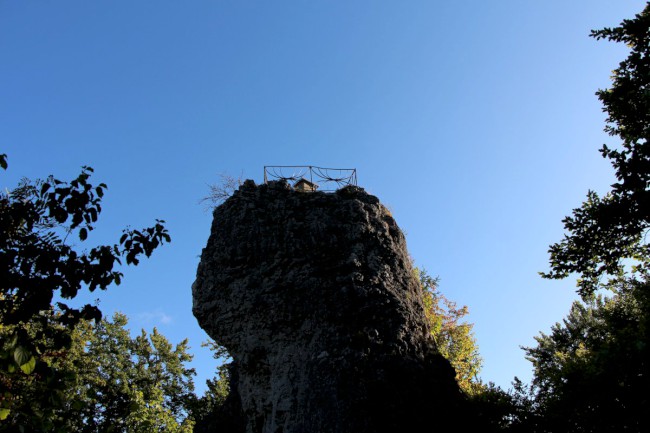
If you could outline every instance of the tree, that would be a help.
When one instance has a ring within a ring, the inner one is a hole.
[[[229,377],[229,367],[232,360],[226,348],[217,344],[214,340],[210,340],[202,344],[203,347],[208,347],[213,353],[213,359],[221,363],[217,368],[217,374],[215,378],[209,379],[206,383],[208,388],[201,400],[200,406],[203,411],[212,412],[217,408],[222,405],[230,392]]]
[[[213,358],[220,362],[216,377],[206,382],[208,388],[202,397],[198,399],[192,415],[196,423],[194,433],[221,431],[244,431],[245,427],[244,417],[239,396],[235,389],[231,394],[231,386],[237,384],[236,368],[232,359],[225,348],[210,340],[202,345],[209,347],[213,352]]]
[[[101,202],[106,186],[103,182],[95,186],[88,182],[93,170],[89,167],[83,167],[80,176],[69,182],[63,182],[51,176],[44,180],[31,181],[24,179],[17,188],[0,194],[0,336],[0,431],[13,420],[20,419],[25,430],[50,431],[55,410],[63,403],[59,397],[71,377],[56,370],[52,360],[65,355],[71,344],[71,333],[75,326],[83,320],[99,320],[102,312],[93,304],[74,309],[63,302],[54,302],[55,296],[63,300],[74,298],[80,290],[106,289],[113,284],[119,284],[123,274],[114,268],[124,260],[127,264],[138,265],[141,255],[150,256],[155,249],[171,239],[161,220],[157,220],[155,226],[140,230],[124,230],[118,244],[102,245],[87,250],[77,250],[68,240],[75,238],[81,242],[86,241],[101,211]],[[20,390],[37,383],[43,388],[39,399],[29,400]],[[7,169],[7,155],[1,154],[0,167]]]
[[[63,355],[50,360],[52,368],[70,377],[58,397],[60,403],[49,418],[50,429],[55,431],[93,433],[112,431],[129,433],[159,431],[184,433],[191,432],[193,422],[189,415],[195,401],[193,381],[194,370],[185,365],[193,358],[188,353],[188,341],[184,340],[174,347],[155,328],[150,335],[143,330],[140,335],[132,338],[127,327],[128,321],[126,316],[116,313],[111,320],[104,319],[95,324],[82,320],[71,333],[71,343]],[[38,381],[33,380],[23,385],[21,396],[34,402],[43,388]],[[14,412],[3,428],[10,430],[22,425],[25,418]]]
[[[423,290],[423,299],[425,307],[425,314],[430,324],[438,349],[443,356],[448,359],[456,371],[456,378],[462,390],[469,394],[477,393],[482,387],[477,379],[482,363],[479,353],[477,344],[472,331],[473,325],[462,321],[469,312],[467,306],[458,308],[455,302],[450,301],[440,292],[438,287],[439,279],[430,277],[425,270],[416,268],[415,271]]]
[[[542,275],[547,278],[564,278],[573,273],[579,273],[578,290],[583,297],[591,296],[598,288],[603,276],[618,276],[625,272],[625,265],[630,261],[648,255],[650,248],[644,239],[650,224],[650,2],[634,19],[624,20],[618,27],[592,31],[591,37],[625,43],[630,49],[630,54],[613,72],[611,88],[596,92],[603,105],[603,110],[607,115],[605,131],[612,136],[617,136],[621,141],[621,149],[611,149],[605,144],[601,149],[602,156],[612,161],[617,179],[610,192],[601,198],[595,192],[590,191],[585,202],[563,221],[567,234],[563,240],[549,247],[551,271]]]
[[[650,401],[647,390],[650,386],[650,299],[650,274],[645,270],[639,278],[619,278],[612,282],[615,293],[612,297],[597,296],[584,302],[575,302],[566,318],[552,327],[550,335],[542,334],[536,338],[537,347],[525,348],[527,357],[534,365],[534,377],[533,384],[538,415],[543,419],[541,431],[589,432],[647,431],[650,426]]]
[[[70,405],[66,410],[68,420],[67,431],[91,433],[109,431],[130,433],[155,431],[178,432],[190,432],[192,425],[189,412],[194,402],[193,370],[185,365],[193,358],[188,352],[188,341],[184,340],[174,347],[155,328],[150,335],[143,331],[133,339],[127,329],[128,319],[122,314],[116,313],[111,320],[103,320],[95,325],[84,323],[79,328],[74,354],[66,359],[60,366],[76,370],[76,385],[68,390],[68,395],[77,396],[77,405]]]
[[[614,294],[606,297],[601,294],[573,304],[566,318],[552,327],[549,334],[542,333],[536,337],[536,346],[524,348],[528,360],[534,365],[533,383],[528,387],[516,378],[510,391],[506,392],[490,384],[472,396],[472,403],[482,421],[487,424],[487,431],[497,431],[537,433],[556,432],[646,432],[650,427],[650,401],[647,391],[650,387],[650,296],[650,272],[644,267],[637,269],[635,276],[621,276],[610,281],[610,289]]]
[[[650,245],[645,241],[650,222],[650,144],[648,140],[650,129],[650,2],[634,19],[624,20],[618,27],[592,31],[591,37],[625,43],[631,49],[628,57],[614,70],[611,89],[597,91],[607,116],[605,132],[622,140],[620,149],[601,148],[602,156],[612,161],[617,181],[603,198],[590,191],[585,202],[563,221],[567,234],[562,241],[549,247],[551,271],[542,275],[547,278],[564,278],[573,273],[579,274],[578,291],[584,301],[574,303],[567,318],[551,328],[551,334],[536,336],[537,346],[524,349],[534,368],[533,390],[534,410],[537,420],[534,431],[598,432],[629,431],[647,431],[649,427],[647,388],[650,383],[649,355],[650,295]],[[610,296],[596,295],[598,289],[606,289]]]
[[[481,425],[483,431],[488,432],[529,433],[544,431],[539,429],[541,419],[533,387],[525,384],[515,376],[510,390],[505,391],[491,382],[482,386],[479,392],[470,395],[470,406],[475,413],[478,421],[476,425]]]

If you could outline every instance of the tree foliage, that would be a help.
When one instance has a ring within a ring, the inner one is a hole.
[[[540,421],[538,431],[589,432],[647,431],[650,426],[650,401],[647,390],[650,386],[650,290],[650,274],[643,270],[640,275],[618,279],[611,282],[616,293],[609,297],[597,296],[584,302],[575,302],[566,318],[552,327],[550,334],[542,334],[536,338],[537,346],[525,348],[527,357],[534,365],[534,377],[535,401]]]
[[[49,360],[51,368],[61,374],[67,375],[68,379],[57,393],[58,404],[50,406],[51,413],[48,419],[48,428],[53,431],[93,433],[106,432],[142,433],[156,431],[179,433],[188,433],[192,431],[192,421],[189,415],[195,403],[193,380],[194,371],[185,365],[191,360],[187,339],[174,347],[155,328],[150,335],[143,330],[140,335],[132,338],[126,326],[128,322],[126,316],[118,313],[110,320],[102,320],[95,324],[82,320],[71,333],[71,343],[64,353]],[[21,398],[31,402],[38,401],[40,393],[48,392],[47,387],[37,380],[22,381]],[[29,426],[31,421],[26,414],[13,410],[3,424],[3,430],[12,431],[19,427]]]
[[[77,373],[75,386],[67,392],[78,397],[78,409],[72,419],[69,430],[89,433],[109,431],[130,433],[155,431],[178,432],[191,432],[191,420],[187,417],[194,401],[193,370],[185,365],[192,359],[186,339],[174,347],[155,329],[148,335],[144,330],[133,338],[126,327],[128,322],[126,316],[116,313],[111,320],[102,320],[94,326],[90,324],[80,327],[75,358],[68,357],[65,365],[75,368]]]
[[[512,383],[512,387],[506,391],[492,383],[483,384],[479,391],[470,396],[470,406],[478,420],[478,424],[486,432],[530,433],[544,431],[539,429],[542,424],[534,387],[523,383],[519,378],[515,377]]]
[[[230,415],[225,413],[227,400],[230,394],[230,390],[232,359],[225,348],[219,345],[214,340],[210,340],[202,344],[203,347],[209,347],[213,354],[213,358],[219,362],[215,377],[206,381],[207,388],[202,397],[198,398],[193,415],[193,417],[196,422],[195,432],[205,432],[223,429],[228,429],[224,425],[224,418],[227,419]]]
[[[605,132],[622,140],[620,148],[612,149],[605,145],[600,149],[603,157],[609,159],[614,167],[617,180],[609,193],[602,197],[592,191],[588,193],[586,201],[563,221],[567,234],[563,240],[549,247],[551,271],[542,275],[548,278],[564,278],[573,273],[579,274],[578,291],[584,297],[588,297],[597,290],[603,276],[617,276],[624,272],[627,259],[634,259],[648,254],[650,248],[644,237],[650,225],[650,72],[650,2],[642,12],[632,19],[624,20],[618,27],[592,31],[592,37],[626,44],[630,49],[630,54],[613,72],[611,88],[596,92],[603,105],[603,110],[607,115]]]
[[[438,349],[443,356],[448,359],[456,371],[456,378],[461,388],[467,393],[472,394],[478,391],[481,387],[478,378],[482,363],[477,344],[472,331],[473,324],[466,323],[463,319],[469,314],[467,306],[458,307],[456,303],[445,297],[439,290],[438,286],[439,280],[428,275],[426,271],[422,269],[415,270],[423,290],[423,299],[425,307],[425,314],[430,324],[432,334],[436,342]]]
[[[86,241],[101,212],[101,201],[107,186],[102,183],[94,187],[89,181],[93,170],[89,167],[83,167],[80,176],[67,183],[51,176],[44,180],[31,181],[25,178],[17,188],[0,194],[0,335],[0,430],[13,413],[24,418],[24,427],[40,431],[51,430],[53,411],[62,403],[57,397],[70,379],[69,374],[64,374],[56,369],[52,360],[65,355],[72,342],[71,333],[75,326],[83,320],[97,320],[101,318],[101,311],[93,304],[73,309],[64,301],[74,298],[81,289],[93,291],[121,283],[122,273],[115,268],[122,263],[137,265],[142,255],[149,257],[155,249],[171,239],[161,220],[153,226],[142,230],[125,229],[117,244],[96,246],[87,250],[78,250],[73,243]],[[26,399],[21,390],[37,381],[43,388],[40,398],[35,400]],[[3,153],[0,157],[0,167],[7,169],[7,157]]]
[[[605,145],[601,150],[602,155],[611,161],[616,173],[616,180],[609,193],[602,198],[590,190],[585,202],[563,221],[567,232],[563,241],[550,247],[551,271],[543,275],[548,278],[563,278],[572,273],[579,273],[578,290],[584,301],[574,303],[567,317],[552,328],[550,334],[542,334],[536,338],[537,346],[524,349],[534,368],[532,406],[535,417],[530,431],[551,432],[590,432],[647,431],[650,427],[648,388],[650,384],[650,336],[648,332],[650,321],[650,246],[645,239],[650,224],[650,144],[648,140],[650,129],[650,2],[643,11],[632,19],[624,20],[618,27],[592,31],[592,37],[625,43],[631,49],[628,57],[614,70],[611,88],[596,92],[607,114],[606,132],[621,139],[620,148],[612,149]],[[596,295],[599,289],[607,289],[609,296]]]

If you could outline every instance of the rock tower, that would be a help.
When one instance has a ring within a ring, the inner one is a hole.
[[[461,424],[458,416],[463,400],[450,365],[437,351],[424,315],[421,290],[412,270],[403,235],[389,211],[373,196],[358,187],[349,186],[332,193],[295,191],[285,182],[272,182],[258,186],[248,179],[232,196],[216,209],[208,243],[202,254],[193,289],[193,311],[200,324],[211,337],[228,349],[233,358],[234,371],[230,402],[244,418],[229,427],[247,433],[350,433],[442,431],[452,424],[457,430]]]

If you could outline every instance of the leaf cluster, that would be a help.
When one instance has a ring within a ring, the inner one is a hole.
[[[93,171],[91,167],[83,167],[78,177],[67,183],[49,176],[46,180],[31,181],[25,178],[14,190],[0,193],[0,317],[1,321],[0,362],[0,418],[8,418],[11,411],[24,412],[28,402],[16,392],[24,381],[38,380],[54,389],[60,382],[56,371],[47,360],[52,354],[66,351],[71,345],[71,330],[83,320],[100,320],[101,312],[95,305],[87,304],[78,308],[71,307],[62,301],[73,298],[83,289],[90,291],[107,289],[112,284],[120,284],[123,274],[115,267],[123,263],[137,265],[141,256],[150,256],[155,249],[171,239],[162,221],[158,220],[154,226],[140,230],[125,229],[118,243],[93,247],[88,250],[79,250],[70,240],[86,241],[101,212],[101,201],[107,186],[102,183],[94,187],[89,181]],[[7,156],[2,154],[0,160],[3,169],[7,169]],[[45,414],[37,420],[40,430],[47,429],[40,419],[48,418]],[[55,296],[62,300],[54,303]]]
[[[650,261],[650,246],[646,239],[650,220],[650,1],[641,12],[616,27],[593,31],[591,37],[625,44],[631,51],[613,72],[611,88],[596,92],[607,115],[605,132],[620,139],[620,147],[613,149],[604,144],[600,153],[610,161],[615,170],[616,180],[607,194],[601,197],[591,190],[585,202],[563,221],[567,233],[562,241],[549,247],[551,271],[542,275],[547,278],[564,278],[573,273],[579,274],[578,290],[583,302],[575,302],[566,318],[552,327],[551,333],[536,336],[536,346],[523,348],[534,367],[534,377],[529,398],[531,402],[528,431],[543,432],[581,432],[648,431],[650,424],[648,390],[650,383]],[[606,289],[609,296],[597,295],[598,289]]]
[[[466,393],[471,394],[481,388],[477,378],[482,365],[482,360],[479,354],[478,346],[472,331],[473,325],[464,320],[469,313],[468,306],[458,307],[456,303],[445,297],[439,290],[439,279],[432,277],[423,269],[416,269],[415,271],[423,291],[422,293],[425,310],[425,315],[428,319],[432,335],[439,351],[452,365],[456,372],[456,378],[460,386]]]
[[[534,365],[534,376],[535,400],[540,421],[538,431],[646,431],[650,424],[650,416],[646,410],[650,405],[647,390],[650,385],[650,289],[650,277],[645,271],[640,277],[619,279],[612,283],[615,294],[609,297],[597,296],[585,302],[575,302],[566,318],[552,327],[550,334],[541,334],[536,338],[537,346],[525,348],[527,358]]]
[[[1,430],[12,431],[21,426],[24,431],[45,431],[94,433],[105,432],[142,432],[161,431],[191,433],[193,412],[195,404],[193,377],[195,372],[186,365],[191,359],[187,339],[174,346],[155,329],[148,335],[144,330],[133,338],[127,328],[128,321],[125,315],[116,313],[111,320],[104,319],[96,323],[81,320],[71,333],[71,343],[66,350],[48,358],[51,369],[65,379],[58,384],[56,389],[33,375],[27,380],[20,382],[20,397],[29,403],[28,407],[8,413]],[[36,417],[42,422],[36,424]]]
[[[155,329],[149,334],[142,330],[139,335],[132,338],[127,328],[128,320],[123,314],[116,313],[111,320],[102,320],[96,324],[84,323],[77,330],[78,336],[75,354],[60,365],[64,368],[74,369],[77,373],[74,385],[69,388],[68,395],[76,396],[79,403],[65,412],[70,420],[66,421],[67,430],[90,433],[107,431],[120,432],[138,432],[161,431],[180,432],[191,431],[189,412],[195,399],[193,377],[196,373],[186,365],[192,358],[187,339],[174,346]]]
[[[592,31],[592,37],[626,44],[630,50],[628,57],[613,71],[611,88],[596,92],[608,117],[605,132],[622,140],[620,148],[612,149],[605,145],[601,148],[601,154],[611,162],[615,170],[616,180],[610,192],[601,198],[591,190],[585,202],[563,221],[567,233],[562,241],[549,248],[551,271],[541,274],[547,278],[564,278],[573,273],[579,274],[578,291],[585,298],[591,296],[600,286],[603,277],[615,277],[625,271],[625,263],[648,254],[648,245],[644,239],[650,224],[650,2],[643,11],[631,19],[624,20],[618,27]]]

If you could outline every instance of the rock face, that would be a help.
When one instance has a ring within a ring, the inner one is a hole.
[[[212,338],[227,348],[233,357],[238,379],[231,387],[231,399],[240,404],[243,421],[241,429],[248,433],[341,433],[435,431],[462,424],[456,418],[463,401],[451,367],[437,352],[425,320],[419,285],[413,274],[403,235],[389,212],[376,198],[357,187],[346,187],[334,193],[307,193],[295,191],[283,181],[258,186],[247,180],[234,195],[215,210],[210,238],[202,254],[193,291],[193,311],[200,324]]]

